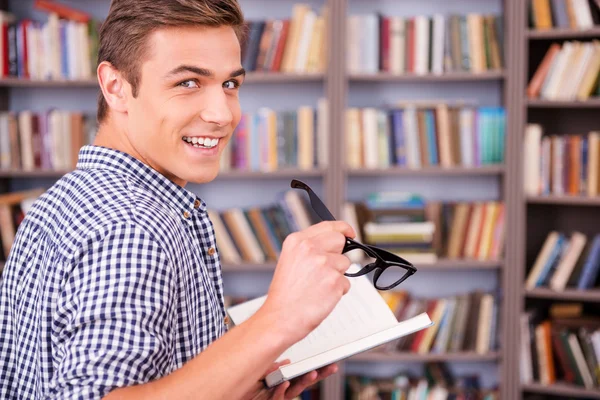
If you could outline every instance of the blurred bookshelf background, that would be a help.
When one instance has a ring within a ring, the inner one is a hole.
[[[339,373],[302,394],[302,399],[600,399],[600,298],[599,127],[600,15],[598,2],[591,0],[410,0],[399,2],[388,0],[239,0],[248,21],[248,39],[243,43],[242,64],[249,73],[240,93],[243,117],[222,159],[221,173],[213,183],[189,186],[207,202],[217,235],[228,305],[266,293],[285,236],[318,221],[303,197],[289,190],[290,179],[301,179],[314,188],[336,217],[352,223],[361,241],[381,246],[413,262],[419,271],[392,293],[381,293],[399,321],[426,310],[435,323],[434,327],[344,361]],[[0,17],[5,39],[0,46],[0,186],[0,236],[4,261],[19,224],[35,197],[75,165],[78,148],[94,139],[97,86],[95,75],[98,29],[108,10],[109,0],[3,0]],[[55,8],[56,4],[67,6],[67,13]]]

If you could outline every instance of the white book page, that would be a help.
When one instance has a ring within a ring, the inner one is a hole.
[[[332,312],[319,326],[303,339],[292,346],[280,356],[278,360],[288,359],[293,363],[320,353],[329,349],[351,342],[396,325],[398,321],[383,298],[379,294],[367,277],[350,278],[351,288],[348,293],[344,295]],[[266,297],[263,297],[232,307],[228,311],[234,323],[238,325],[257,311],[263,303]],[[349,272],[358,271],[357,267],[353,265]]]

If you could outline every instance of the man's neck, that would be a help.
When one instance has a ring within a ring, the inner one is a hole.
[[[92,145],[100,146],[123,152],[128,154],[152,168],[176,184],[182,187],[186,186],[187,182],[165,173],[162,169],[155,165],[139,153],[129,140],[127,133],[123,128],[124,124],[121,125],[109,116],[100,125],[94,141]]]

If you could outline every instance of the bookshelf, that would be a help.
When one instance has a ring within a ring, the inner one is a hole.
[[[534,318],[528,312],[540,312],[538,319],[529,319],[529,335],[534,335],[533,326],[550,319],[551,328],[561,332],[565,330],[559,317],[545,317],[552,305],[581,306],[585,315],[597,315],[597,305],[600,300],[600,292],[597,287],[590,289],[578,289],[571,284],[562,290],[556,290],[544,285],[527,289],[526,280],[546,238],[551,231],[565,232],[569,236],[576,231],[583,233],[590,241],[597,232],[595,216],[598,212],[599,198],[582,193],[556,193],[533,195],[525,190],[523,175],[526,170],[527,151],[522,140],[514,149],[514,195],[513,212],[514,224],[508,251],[512,258],[506,261],[513,266],[514,282],[510,291],[515,300],[512,305],[511,324],[508,345],[512,348],[509,353],[518,354],[530,343],[520,318]],[[594,2],[590,2],[594,26],[590,28],[556,27],[538,30],[529,27],[528,7],[531,1],[521,2],[515,9],[515,35],[517,39],[514,50],[522,63],[515,63],[516,70],[511,72],[515,86],[513,125],[518,134],[524,135],[528,124],[540,124],[543,128],[542,136],[565,137],[574,133],[585,135],[599,128],[596,117],[600,104],[598,97],[593,95],[584,100],[545,99],[528,97],[527,89],[543,57],[552,45],[576,41],[584,43],[600,39],[600,28],[598,24],[598,9]],[[600,398],[600,389],[565,382],[564,362],[559,359],[559,352],[571,353],[574,345],[559,345],[554,341],[551,346],[556,372],[556,382],[548,384],[541,383],[542,378],[521,382],[521,376],[528,375],[524,372],[518,356],[514,360],[515,370],[520,371],[513,375],[512,391],[514,398],[554,398],[559,399],[576,398],[595,399]],[[552,338],[560,336],[552,330]],[[538,363],[538,359],[533,357],[531,362]],[[550,2],[552,7],[560,2]],[[583,343],[580,334],[577,340]]]
[[[365,193],[389,188],[405,188],[410,191],[422,190],[430,198],[501,199],[506,205],[506,241],[503,260],[499,261],[482,261],[441,259],[431,264],[417,264],[419,284],[413,285],[422,293],[436,296],[438,287],[427,287],[427,282],[443,282],[458,273],[454,281],[482,280],[487,285],[496,288],[501,297],[499,337],[501,344],[498,350],[482,354],[470,352],[418,354],[406,353],[383,354],[367,353],[356,356],[341,364],[340,372],[323,383],[322,400],[344,399],[344,371],[366,365],[365,369],[390,366],[383,374],[405,365],[437,361],[460,364],[460,368],[483,369],[498,383],[502,399],[519,399],[528,394],[600,398],[597,392],[563,384],[544,386],[537,384],[521,385],[519,374],[519,318],[528,301],[580,301],[593,304],[600,302],[599,291],[553,291],[544,289],[524,290],[524,278],[529,264],[548,230],[554,227],[569,229],[576,227],[592,233],[600,221],[595,207],[600,206],[600,199],[575,196],[526,196],[523,190],[523,132],[528,121],[541,122],[554,127],[557,133],[568,133],[575,119],[575,129],[585,131],[593,129],[600,102],[597,98],[584,101],[554,101],[524,97],[528,81],[549,43],[574,39],[587,40],[600,37],[600,28],[583,30],[559,29],[536,31],[527,28],[527,2],[516,0],[463,0],[451,3],[444,0],[397,2],[357,0],[323,0],[308,2],[317,9],[324,4],[329,6],[328,64],[324,73],[299,74],[249,72],[246,78],[242,108],[253,110],[264,104],[276,106],[280,102],[290,107],[313,102],[320,96],[327,97],[329,105],[329,147],[327,168],[311,170],[281,170],[267,173],[251,171],[232,171],[221,173],[215,181],[205,187],[191,186],[214,205],[222,200],[241,202],[240,206],[267,202],[275,192],[288,188],[290,178],[310,179],[335,216],[340,216],[344,201],[361,199]],[[382,106],[402,100],[450,100],[463,101],[467,96],[469,101],[505,107],[506,112],[505,164],[472,167],[426,167],[412,170],[400,167],[349,169],[346,164],[345,112],[348,107]],[[504,23],[504,65],[502,69],[477,73],[460,71],[437,74],[349,73],[346,67],[346,17],[353,13],[364,13],[378,11],[386,15],[405,15],[443,13],[500,12]],[[77,100],[69,102],[68,98],[83,95],[88,111],[93,111],[97,84],[96,80],[56,81],[35,81],[4,77],[0,82],[0,105],[15,112],[23,102],[14,102],[12,97],[30,98],[49,93],[60,98],[61,104],[77,105]],[[223,263],[224,280],[248,279],[251,274],[257,277],[237,284],[246,287],[264,287],[276,264],[272,262],[257,264],[244,262],[237,264]],[[43,171],[1,170],[0,189],[5,192],[21,188],[35,187],[60,177],[65,172]],[[293,1],[240,0],[248,19],[257,19],[289,17]],[[68,3],[100,16],[105,15],[109,0],[83,0]],[[0,1],[0,8],[18,11],[20,15],[36,15],[24,1]],[[239,188],[253,194],[231,200],[229,195]],[[405,286],[412,287],[412,278]]]
[[[571,398],[594,399],[600,399],[600,391],[590,390],[584,389],[573,385],[559,384],[547,385],[531,384],[521,386],[523,392],[547,395],[560,396]]]

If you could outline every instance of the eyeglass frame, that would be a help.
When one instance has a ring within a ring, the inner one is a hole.
[[[372,258],[376,260],[364,266],[356,273],[343,273],[348,277],[359,277],[374,271],[373,282],[376,289],[383,291],[392,289],[400,284],[417,272],[417,269],[412,263],[397,255],[375,246],[361,243],[353,239],[346,237],[346,241],[342,251],[342,254],[352,250],[359,249],[363,251]],[[305,183],[297,179],[293,179],[290,186],[294,189],[304,189],[308,194],[311,206],[317,215],[324,221],[336,221],[334,217],[325,205],[312,189]],[[377,283],[378,279],[385,270],[391,267],[398,267],[406,270],[404,276],[391,285],[385,286],[379,286]]]

